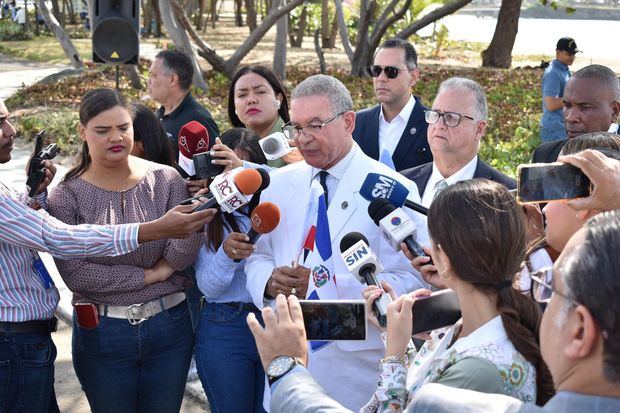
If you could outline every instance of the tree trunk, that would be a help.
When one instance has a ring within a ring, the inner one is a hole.
[[[199,31],[203,29],[203,23],[204,19],[203,17],[206,7],[206,0],[199,0],[198,14],[197,15],[195,19],[195,23],[196,29],[197,30]]]
[[[23,27],[24,32],[28,32],[29,30],[29,22],[28,9],[27,4],[28,4],[27,0],[25,0],[23,1],[24,5],[25,23]]]
[[[47,26],[54,34],[59,41],[72,66],[77,69],[83,69],[83,63],[76,48],[74,46],[71,40],[59,23],[55,16],[50,11],[45,0],[39,0],[39,7],[43,18]]]
[[[246,21],[251,33],[252,32],[257,28],[257,15],[255,1],[253,0],[245,0],[246,16]]]
[[[39,15],[37,3],[33,3],[34,7],[35,23],[35,31],[34,29],[35,36],[39,36],[40,32],[39,27],[39,21],[38,17]]]
[[[210,0],[210,16],[211,24],[212,28],[215,28],[215,24],[217,17],[217,0]]]
[[[194,70],[193,84],[201,90],[206,91],[207,89],[207,85],[202,75],[202,71],[198,63],[195,51],[184,28],[179,22],[175,12],[171,5],[171,1],[177,2],[174,0],[158,0],[160,10],[168,36],[172,39],[176,49],[185,53],[190,57]],[[185,16],[184,9],[182,11]]]
[[[290,43],[291,47],[302,47],[303,39],[307,25],[307,8],[308,7],[304,6],[301,11],[298,21],[298,25],[296,29],[292,31],[292,24],[289,30]]]
[[[354,53],[351,46],[350,40],[348,35],[347,26],[344,18],[341,0],[335,0],[336,16],[338,23],[339,30],[342,44],[346,54],[350,62],[352,62]]]
[[[162,35],[163,20],[159,6],[159,4],[158,0],[148,0],[151,2],[152,6],[152,10],[153,10],[155,14],[156,26],[155,37],[159,38],[163,36]]]
[[[274,73],[279,76],[281,80],[286,80],[286,62],[287,48],[288,26],[288,19],[286,15],[284,15],[276,22],[276,35],[272,68]],[[286,0],[275,0],[273,3],[273,10],[286,5]]]
[[[59,7],[58,0],[51,0],[52,6],[52,13],[59,21],[62,27],[64,27],[64,21],[61,15],[60,9]]]
[[[76,19],[75,12],[72,1],[68,0],[67,0],[67,4],[68,6],[67,10],[68,10],[70,24],[75,25],[76,23]]]
[[[321,15],[321,42],[322,48],[328,48],[330,41],[329,37],[330,33],[329,7],[329,0],[322,0]]]
[[[148,4],[147,0],[140,0],[140,6],[142,10],[142,24],[144,28],[144,32],[147,37],[151,36],[152,35],[151,24],[150,24],[152,17],[151,18],[152,12],[148,6]]]
[[[518,30],[518,22],[522,0],[502,0],[496,27],[492,40],[487,49],[482,52],[483,67],[506,68],[510,68],[512,56],[512,51]]]
[[[235,8],[234,6],[235,12],[235,22],[237,27],[243,27],[243,18],[242,14],[243,0],[235,0],[234,2]]]
[[[323,51],[322,50],[319,43],[319,31],[317,28],[314,33],[314,42],[315,50],[317,54],[319,61],[320,73],[325,75],[326,71],[326,64]]]
[[[334,17],[332,21],[330,32],[329,43],[328,48],[334,48],[336,43],[336,39],[338,34],[338,18],[335,14]]]
[[[137,65],[124,65],[124,67],[125,73],[129,80],[131,85],[134,89],[141,90],[143,90],[143,88]]]

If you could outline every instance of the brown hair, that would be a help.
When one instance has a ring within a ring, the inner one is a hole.
[[[590,133],[583,134],[571,139],[567,140],[561,151],[560,155],[567,155],[577,153],[587,149],[606,148],[618,151],[620,151],[620,136],[617,134],[606,132],[596,132]]]
[[[512,285],[525,255],[526,233],[522,209],[504,186],[485,179],[474,179],[456,183],[443,190],[432,203],[428,215],[428,227],[431,238],[446,254],[458,278],[471,284],[480,291],[497,296],[497,308],[508,337],[516,349],[536,368],[537,404],[542,405],[553,395],[553,382],[549,371],[541,356],[539,342],[539,330],[541,318],[541,310],[531,297],[519,293]]]
[[[81,101],[79,112],[80,125],[86,126],[89,121],[101,113],[117,106],[125,108],[129,113],[132,119],[134,118],[134,109],[130,102],[119,92],[109,88],[97,88],[86,93]],[[86,171],[92,160],[90,156],[87,142],[83,141],[77,164],[70,169],[65,175],[64,180],[68,180],[74,177],[78,177]]]

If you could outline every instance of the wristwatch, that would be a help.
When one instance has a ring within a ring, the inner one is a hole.
[[[271,361],[267,368],[266,373],[268,377],[268,381],[270,386],[300,363],[293,357],[291,356],[282,355],[277,357]]]

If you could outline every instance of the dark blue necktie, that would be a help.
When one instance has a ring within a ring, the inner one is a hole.
[[[328,189],[326,183],[326,179],[329,174],[327,171],[323,170],[319,172],[319,180],[322,187],[324,191],[324,193],[326,208],[328,208],[329,202],[328,193]]]

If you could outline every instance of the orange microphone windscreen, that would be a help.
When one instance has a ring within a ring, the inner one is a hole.
[[[251,226],[254,231],[260,234],[265,234],[271,232],[278,226],[280,219],[280,212],[278,206],[271,202],[262,202],[256,207],[251,215]]]
[[[259,172],[253,169],[245,169],[236,174],[233,179],[239,191],[246,195],[250,195],[255,193],[259,188],[261,186],[262,180],[261,176]]]

